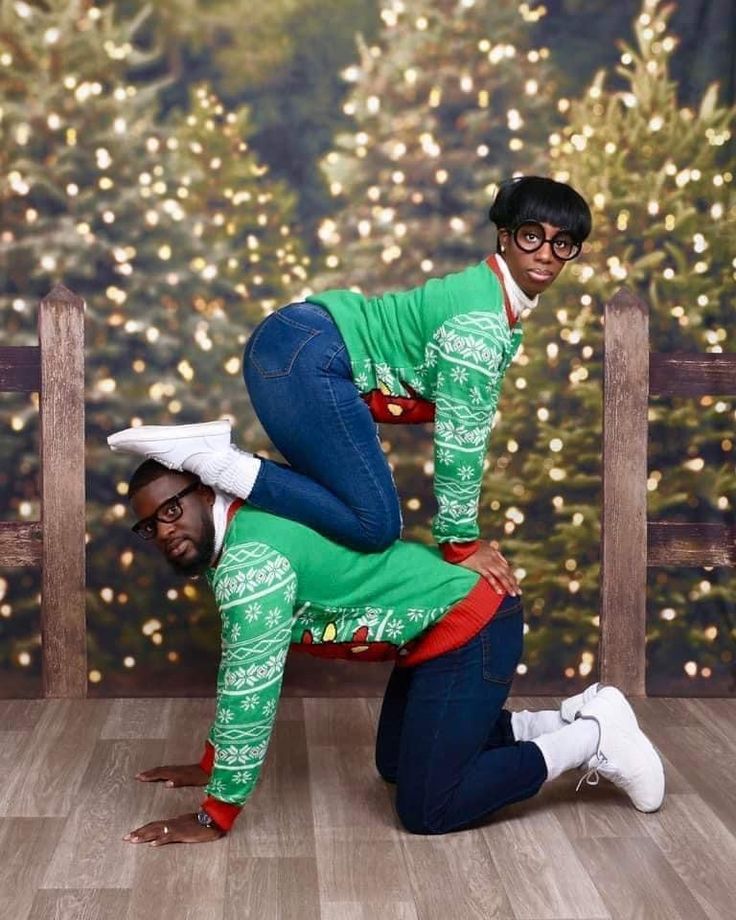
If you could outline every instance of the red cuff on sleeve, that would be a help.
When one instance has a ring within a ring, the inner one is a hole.
[[[455,564],[463,561],[475,553],[479,549],[480,541],[475,540],[470,542],[460,543],[450,542],[442,543],[439,547],[445,561]]]
[[[230,830],[234,822],[241,810],[241,806],[236,805],[224,802],[211,796],[207,796],[200,807],[211,816],[220,829],[226,832]]]
[[[214,762],[215,748],[208,739],[205,743],[204,751],[198,765],[208,774],[211,774]]]

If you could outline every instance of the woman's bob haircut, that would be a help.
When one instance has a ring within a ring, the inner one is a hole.
[[[528,221],[549,224],[568,231],[576,243],[581,244],[589,236],[592,226],[592,218],[590,208],[582,196],[570,186],[549,178],[537,176],[526,176],[502,181],[489,212],[490,219],[498,229],[504,228],[512,231],[521,224]]]

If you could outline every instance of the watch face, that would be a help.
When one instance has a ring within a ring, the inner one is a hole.
[[[212,818],[206,811],[202,810],[197,813],[197,820],[199,824],[206,827],[210,827],[214,823]]]

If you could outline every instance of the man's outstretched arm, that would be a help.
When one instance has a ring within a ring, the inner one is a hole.
[[[214,756],[205,799],[199,812],[164,821],[152,822],[126,835],[124,839],[136,843],[203,842],[214,839],[229,829],[256,784],[269,742],[280,691],[284,665],[291,637],[291,622],[296,593],[296,575],[285,557],[264,544],[250,543],[226,551],[212,580],[222,620],[222,654],[219,673],[215,722],[210,735]],[[216,823],[208,827],[201,823],[209,816]],[[206,753],[198,767],[204,772]]]

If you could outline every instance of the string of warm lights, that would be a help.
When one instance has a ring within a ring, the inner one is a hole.
[[[131,78],[131,64],[141,50],[110,9],[79,3],[79,16],[62,24],[35,5],[13,3],[15,49],[0,42],[0,106],[7,143],[1,199],[10,216],[0,239],[12,254],[33,243],[39,258],[31,267],[41,294],[61,275],[89,301],[88,415],[95,445],[111,428],[144,422],[210,417],[213,407],[239,424],[245,440],[259,437],[238,382],[241,345],[254,320],[311,288],[339,283],[372,291],[404,288],[471,263],[494,246],[482,213],[502,177],[527,172],[550,172],[584,191],[594,211],[595,234],[526,326],[526,343],[509,375],[485,466],[482,525],[506,547],[524,584],[529,617],[521,676],[586,679],[596,668],[599,516],[597,507],[602,303],[621,282],[637,286],[652,305],[652,333],[659,347],[719,352],[729,349],[730,293],[736,268],[729,241],[734,223],[733,173],[727,154],[734,118],[709,92],[697,111],[679,106],[667,67],[676,45],[663,4],[645,0],[635,24],[636,44],[620,53],[623,90],[613,90],[604,74],[573,98],[558,94],[549,49],[535,46],[530,29],[546,15],[543,4],[470,0],[385,0],[381,35],[343,75],[353,89],[343,109],[357,124],[324,160],[336,210],[319,227],[329,276],[317,279],[292,229],[292,202],[249,148],[247,112],[230,112],[207,88],[199,88],[179,121],[158,125],[148,86]],[[105,685],[120,668],[133,673],[152,661],[182,668],[193,629],[206,612],[205,592],[195,585],[163,587],[138,547],[123,537],[127,465],[114,465],[103,447],[92,447],[90,468],[96,495],[90,507],[90,682]],[[736,414],[731,400],[704,397],[667,415],[655,404],[649,413],[653,443],[647,487],[653,514],[674,508],[733,515]],[[687,680],[709,680],[733,666],[734,625],[723,580],[717,573],[675,573],[659,572],[650,585],[650,656],[667,653]],[[397,427],[384,442],[399,483],[410,534],[426,540],[434,469],[428,437],[418,440]],[[39,664],[34,582],[0,577],[0,626],[33,621],[33,627],[12,632],[12,665],[28,671]],[[32,331],[35,303],[24,291],[0,299],[9,333]],[[0,430],[33,438],[37,406],[30,401],[0,416]],[[21,56],[43,106],[37,117],[15,84]],[[11,508],[23,520],[37,518],[38,500],[19,490]],[[61,52],[68,70],[54,83],[50,57]],[[40,190],[50,188],[63,215],[52,213]]]
[[[25,275],[13,279],[24,296],[0,297],[6,332],[21,342],[34,342],[36,302],[60,277],[87,301],[87,397],[89,493],[88,604],[91,684],[108,682],[120,668],[130,671],[160,659],[179,665],[192,628],[206,612],[205,596],[196,585],[167,589],[165,614],[146,616],[146,608],[160,610],[157,561],[147,558],[127,535],[126,480],[131,468],[108,454],[103,435],[126,424],[204,417],[212,412],[213,392],[219,391],[218,409],[235,420],[235,402],[244,402],[239,376],[242,345],[253,322],[302,290],[311,265],[293,225],[294,198],[250,150],[247,110],[230,111],[204,86],[193,91],[186,113],[159,120],[158,86],[141,79],[135,67],[155,57],[136,41],[136,26],[123,20],[113,5],[97,7],[85,1],[75,4],[10,4],[0,47],[0,117],[6,142],[2,157],[7,182],[0,184],[5,220],[1,236],[6,256],[24,267]],[[0,585],[0,616],[8,662],[25,670],[38,669],[37,572],[4,573]],[[24,469],[35,448],[37,400],[22,400],[0,408],[0,430],[12,431],[10,468]],[[25,479],[9,488],[6,518],[37,519],[39,506],[27,468]],[[239,424],[253,426],[252,416],[239,404]]]
[[[513,548],[513,558],[527,561],[530,573],[545,550],[544,540],[530,539],[540,508],[540,496],[547,493],[552,520],[538,528],[548,540],[550,527],[583,550],[563,563],[568,576],[536,579],[537,591],[557,583],[589,609],[597,596],[598,511],[591,485],[585,511],[578,509],[578,445],[590,455],[600,409],[601,304],[621,282],[649,285],[652,275],[658,282],[654,292],[683,331],[699,327],[691,350],[721,351],[727,339],[725,290],[734,276],[720,225],[734,220],[732,175],[717,154],[731,138],[733,113],[717,107],[710,93],[698,113],[678,105],[667,67],[677,39],[667,33],[668,10],[648,0],[635,24],[639,48],[624,50],[619,61],[631,84],[624,92],[609,91],[601,74],[580,99],[550,99],[551,107],[564,119],[547,137],[555,178],[574,182],[590,196],[597,228],[580,261],[567,269],[568,280],[548,298],[580,306],[556,310],[555,323],[534,330],[538,315],[530,321],[526,347],[518,356],[511,385],[496,419],[486,477],[487,524]],[[526,161],[508,156],[530,148],[523,135],[529,120],[517,105],[491,114],[513,133],[502,150],[455,127],[487,109],[493,81],[481,68],[509,61],[531,65],[547,60],[546,49],[522,50],[520,41],[498,43],[483,35],[480,16],[459,44],[466,25],[457,4],[452,4],[457,27],[435,24],[427,2],[386,3],[383,42],[363,50],[360,62],[345,73],[355,89],[344,110],[357,119],[358,130],[325,159],[334,194],[348,202],[345,212],[324,221],[322,235],[337,282],[370,290],[404,287],[467,264],[457,243],[477,228],[478,162],[495,162],[501,175],[531,171]],[[427,214],[432,186],[442,189],[457,184],[457,173],[446,166],[459,162],[477,185],[460,210]],[[400,437],[392,434],[394,468],[401,483],[403,461],[408,489],[417,491],[415,441],[400,456]],[[566,678],[588,675],[595,661],[597,634],[581,639],[578,665],[562,669]],[[424,511],[433,465],[425,458],[421,493],[404,499],[409,523]],[[549,85],[547,79],[526,71],[517,74],[515,103]],[[722,512],[732,511],[726,484],[735,485],[725,456],[712,505]],[[441,110],[458,90],[468,95],[451,131],[442,129]],[[551,378],[557,381],[555,395],[536,410],[537,434],[529,438],[528,409]],[[679,461],[681,473],[701,473],[706,459],[686,454],[681,461],[664,456],[657,461],[669,471]],[[583,437],[556,410],[555,404],[586,409]],[[716,412],[730,420],[730,434],[717,440],[724,455],[733,449],[732,403],[719,399]],[[580,637],[598,620],[567,604],[564,608]],[[707,329],[695,310],[683,306],[686,294],[699,309],[711,307],[712,325]],[[694,669],[687,658],[682,666],[687,677],[713,675],[708,663]],[[542,617],[543,598],[531,631],[550,637]],[[650,493],[661,488],[662,473],[654,467],[647,482]],[[675,491],[697,492],[695,481],[679,478]],[[450,5],[432,5],[438,17],[450,17]],[[462,73],[444,64],[451,60],[468,62]],[[705,625],[701,636],[716,637],[715,627]],[[657,315],[653,324],[655,335],[665,330]],[[474,257],[483,255],[483,242],[476,240]],[[516,476],[509,489],[498,478]],[[440,255],[450,249],[454,260],[443,262]],[[700,401],[701,410],[715,406],[706,398]],[[719,658],[726,665],[731,659],[726,648]],[[662,607],[656,584],[651,598]],[[534,488],[527,485],[530,472],[538,480]],[[491,131],[486,115],[479,124]],[[690,591],[690,601],[703,595]]]

